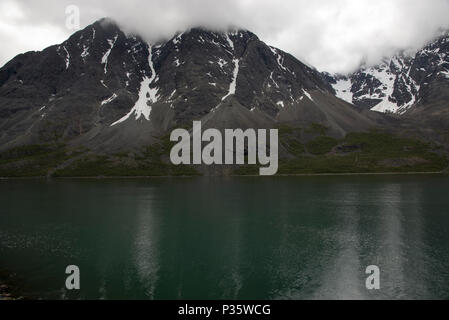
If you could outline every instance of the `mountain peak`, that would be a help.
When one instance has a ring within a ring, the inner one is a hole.
[[[413,107],[421,103],[428,103],[431,96],[437,99],[434,90],[440,91],[438,88],[448,82],[449,74],[449,40],[447,32],[442,35],[422,48],[412,54],[404,50],[397,52],[394,56],[383,59],[378,65],[370,66],[361,66],[359,70],[346,76],[334,75],[324,75],[332,85],[338,97],[359,107],[382,112],[405,113]]]
[[[229,127],[271,126],[280,121],[307,123],[325,121],[329,127],[334,127],[334,133],[341,135],[349,124],[340,118],[332,121],[333,113],[322,106],[319,101],[339,100],[332,96],[333,91],[321,74],[279,49],[269,46],[248,30],[234,29],[224,31],[195,27],[175,35],[170,39],[151,44],[137,35],[127,34],[113,20],[105,18],[100,20],[77,32],[61,44],[50,47],[39,53],[23,57],[15,61],[6,69],[0,69],[0,106],[8,123],[16,123],[19,129],[1,137],[0,141],[12,145],[25,141],[37,143],[59,139],[68,140],[77,139],[90,146],[105,146],[106,141],[113,147],[148,144],[153,137],[165,133],[171,127],[190,124],[193,119],[204,119],[209,123],[220,123]],[[351,112],[346,105],[343,112]]]
[[[178,39],[186,35],[196,36],[207,35],[215,37],[228,36],[236,38],[241,38],[247,40],[259,40],[259,38],[252,32],[246,29],[235,27],[230,27],[226,29],[219,29],[209,28],[200,25],[192,27],[177,32],[171,37],[157,41],[153,45],[157,45]],[[124,28],[122,28],[118,22],[112,18],[105,17],[98,20],[71,36],[73,37],[80,33],[90,32],[92,29],[101,30],[108,33],[121,32],[125,33],[130,37],[142,37],[138,32],[126,32]]]

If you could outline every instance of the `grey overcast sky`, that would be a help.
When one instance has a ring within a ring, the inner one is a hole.
[[[0,42],[2,46],[0,53],[0,66],[19,53],[31,50],[40,50],[50,45],[64,41],[73,31],[66,28],[66,6],[75,5],[80,8],[81,28],[103,17],[113,18],[127,30],[138,32],[149,41],[163,37],[169,37],[177,31],[184,30],[192,26],[204,26],[212,28],[225,28],[229,26],[242,27],[254,32],[264,41],[289,53],[323,71],[346,73],[354,70],[363,61],[372,64],[400,49],[416,49],[434,37],[443,29],[449,29],[449,0],[278,0],[142,0],[0,0]]]

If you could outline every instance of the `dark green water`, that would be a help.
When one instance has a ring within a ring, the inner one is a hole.
[[[34,181],[30,180],[0,181],[0,268],[17,274],[18,286],[24,295],[43,298],[120,299],[175,299],[179,298],[192,299],[236,298],[243,299],[335,299],[426,298],[449,299],[449,177],[424,176],[363,176],[317,177],[160,179],[142,180],[80,180]],[[65,292],[65,267],[74,264],[81,269],[81,291]],[[369,265],[378,265],[381,271],[381,290],[369,291],[365,288],[365,268]]]

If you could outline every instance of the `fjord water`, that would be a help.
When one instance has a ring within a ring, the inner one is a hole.
[[[414,176],[368,176],[208,178],[92,180],[0,180],[0,268],[16,275],[16,286],[22,295],[35,298],[112,299],[338,299],[416,299],[449,299],[449,178],[444,176],[418,175]],[[65,267],[76,264],[81,270],[81,290],[72,293],[65,290]],[[368,291],[365,286],[365,270],[370,264],[380,267],[380,290]]]

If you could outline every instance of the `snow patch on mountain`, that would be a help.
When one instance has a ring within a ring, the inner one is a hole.
[[[234,52],[235,48],[234,50],[234,44],[232,40],[230,38],[228,33],[226,33],[225,36],[227,41],[229,45]]]
[[[154,83],[157,76],[154,66],[153,60],[152,49],[151,45],[149,45],[149,59],[149,65],[151,72],[151,77],[145,76],[140,86],[139,97],[136,103],[129,113],[122,118],[110,125],[114,126],[127,120],[131,115],[135,114],[135,120],[138,120],[142,115],[149,122],[151,113],[152,110],[151,103],[156,103],[158,100],[158,88],[151,88],[151,85]]]
[[[101,102],[101,106],[111,103],[113,101],[118,97],[117,94],[114,93],[112,96],[106,99]]]
[[[70,65],[70,55],[66,47],[64,45],[63,48],[66,54],[66,69],[68,69]]]
[[[373,98],[379,98],[382,100],[370,110],[382,112],[389,112],[396,113],[400,107],[399,105],[391,101],[392,95],[394,90],[394,86],[396,77],[389,69],[386,64],[382,64],[380,68],[373,68],[373,67],[363,71],[364,74],[369,75],[380,81],[381,85],[381,89],[382,94],[377,93],[371,94],[367,94],[357,97],[358,100]],[[392,61],[391,65],[395,65]]]
[[[447,44],[449,40],[449,34],[444,34],[439,38],[433,41],[424,48],[413,53],[401,52],[390,58],[385,58],[380,64],[369,67],[364,67],[352,74],[345,76],[325,74],[336,93],[337,97],[357,106],[380,112],[388,112],[400,114],[404,113],[418,103],[422,97],[422,88],[427,88],[429,84],[441,74],[445,79],[449,78],[449,49]]]
[[[104,68],[104,72],[106,75],[107,71],[108,59],[111,52],[118,38],[118,36],[117,34],[113,40],[108,40],[108,45],[109,43],[110,47],[106,52],[102,58],[101,63],[105,65]]]
[[[177,89],[173,90],[169,97],[168,96],[168,101],[172,101],[173,98],[177,90],[175,90]]]
[[[218,65],[221,67],[219,68],[223,68],[227,63],[225,60],[220,58],[218,62]]]
[[[276,48],[269,46],[271,47],[269,47],[272,52],[276,58],[279,66],[283,71],[289,72],[289,69],[284,66],[283,64],[283,60],[284,60],[280,53],[278,52]]]
[[[307,91],[303,89],[303,92],[306,97],[313,102],[314,102],[313,98],[312,97]]]
[[[350,79],[341,79],[337,80],[335,84],[333,84],[333,87],[336,92],[336,96],[341,99],[346,101],[352,103],[353,95],[351,91],[351,88],[352,84]]]
[[[270,75],[270,79],[276,87],[277,88],[279,89],[279,87],[278,83],[274,80],[273,76],[273,72],[271,72]],[[269,87],[272,87],[270,86],[272,85],[268,84]]]
[[[233,62],[235,66],[234,69],[233,73],[233,77],[228,93],[222,98],[222,102],[223,101],[228,97],[235,94],[236,90],[237,77],[238,77],[239,70],[239,66],[240,60],[238,59],[233,59]]]
[[[85,60],[85,59],[89,54],[89,47],[85,45],[83,47],[83,53],[82,51],[81,56],[83,60],[84,62]]]
[[[175,45],[179,44],[182,39],[182,37],[184,34],[184,32],[179,33],[176,37],[172,38],[174,39],[172,40]]]
[[[60,50],[61,52],[61,47],[60,45],[57,49],[58,54],[63,58],[65,62],[66,70],[69,68],[70,64],[70,55],[66,47],[67,46],[62,46],[62,48],[64,52],[64,56],[61,56]]]

